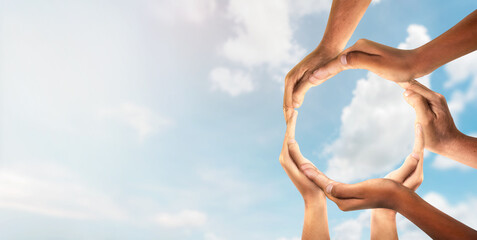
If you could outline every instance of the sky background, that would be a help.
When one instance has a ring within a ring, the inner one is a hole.
[[[325,28],[331,0],[271,0],[83,1],[50,1],[0,0],[0,239],[193,239],[216,240],[252,239],[299,240],[303,221],[303,200],[281,167],[278,160],[285,128],[282,110],[284,76],[297,62],[318,45]],[[350,183],[385,175],[397,167],[412,150],[414,111],[405,102],[398,86],[363,70],[348,70],[310,91],[299,111],[297,138],[303,154],[333,178]],[[477,8],[476,1],[399,0],[380,0],[372,3],[350,40],[348,47],[362,37],[394,47],[415,48],[438,36]],[[473,185],[477,180],[477,171],[427,152],[424,164],[425,179],[417,193],[442,211],[477,229],[477,196]],[[445,65],[420,80],[447,98],[458,128],[466,134],[477,135],[477,52]],[[329,200],[328,207],[330,232],[333,239],[369,239],[369,211],[342,212]],[[398,217],[400,239],[428,239],[426,235],[405,219]]]

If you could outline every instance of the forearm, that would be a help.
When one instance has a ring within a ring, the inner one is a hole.
[[[324,198],[309,204],[305,203],[304,225],[302,235],[302,240],[330,239],[329,235],[327,214],[326,199]]]
[[[372,210],[371,215],[371,232],[370,236],[371,240],[377,240],[388,239],[397,240],[398,238],[397,230],[396,225],[396,213],[394,210],[377,208]]]
[[[438,37],[426,44],[416,49],[416,61],[414,65],[417,68],[416,73],[417,77],[428,74],[439,67],[457,58],[467,54],[477,49],[477,10],[470,14],[453,27]]]
[[[471,137],[461,133],[459,133],[456,137],[444,144],[441,149],[439,149],[436,153],[444,156],[469,166],[477,169],[477,138]]]
[[[409,190],[403,190],[399,200],[399,203],[396,210],[412,222],[433,239],[459,239],[463,240],[468,239],[477,239],[477,232],[471,228],[453,218],[442,212],[425,201],[415,193]]]
[[[324,35],[318,48],[330,49],[332,51],[341,52],[345,47],[347,43],[365,12],[371,1],[372,0],[334,0],[332,4],[328,21]]]

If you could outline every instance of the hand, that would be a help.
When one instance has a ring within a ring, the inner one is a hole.
[[[391,172],[385,176],[386,179],[390,179],[402,184],[406,187],[413,191],[417,190],[417,189],[421,184],[423,180],[423,162],[425,141],[423,132],[422,127],[420,123],[416,123],[415,128],[415,140],[413,152],[407,157],[401,167]]]
[[[406,89],[404,96],[405,100],[415,109],[418,123],[419,121],[422,125],[425,139],[425,147],[435,153],[442,154],[446,152],[446,148],[451,147],[462,134],[455,125],[448,107],[444,96],[431,90],[414,80],[408,83],[399,84]]]
[[[312,87],[321,84],[323,81],[310,78],[314,70],[323,65],[338,55],[338,53],[343,49],[331,49],[322,47],[318,47],[290,70],[285,79],[284,107],[286,120],[290,118],[290,114],[292,113],[294,108],[300,107],[303,102],[306,92]]]
[[[365,39],[360,39],[352,46],[344,51],[331,61],[316,70],[312,76],[319,81],[324,81],[332,77],[342,71],[348,69],[365,69],[373,72],[383,78],[396,82],[403,82],[426,75],[427,73],[420,70],[421,69],[417,63],[417,50],[402,50],[384,45]]]
[[[322,190],[314,183],[309,179],[299,170],[291,157],[289,152],[289,148],[290,142],[294,142],[293,147],[298,147],[295,140],[295,131],[296,121],[298,113],[297,111],[293,111],[288,121],[287,128],[283,145],[279,160],[282,166],[287,174],[303,197],[306,204],[315,204],[319,201],[323,201],[325,204],[325,196]],[[313,165],[308,159],[302,158],[301,160],[309,164]],[[293,154],[298,154],[295,150]]]
[[[413,153],[409,155],[403,164],[400,168],[387,175],[388,179],[375,179],[369,180],[355,184],[347,184],[336,182],[330,179],[318,170],[314,165],[305,161],[292,142],[288,144],[290,156],[297,164],[303,173],[322,189],[325,189],[325,195],[337,204],[340,209],[345,211],[361,209],[376,208],[384,208],[396,210],[398,206],[400,193],[404,191],[411,191],[407,187],[415,190],[422,182],[422,164],[424,145],[424,137],[420,124],[416,124],[416,130],[415,143]]]
[[[413,153],[407,157],[401,167],[388,174],[385,178],[390,179],[402,184],[412,190],[415,191],[422,182],[423,180],[423,163],[424,137],[422,133],[422,128],[418,122],[415,127],[415,141]],[[390,209],[379,208],[371,210],[371,216],[370,235],[372,240],[375,239],[397,240],[398,236],[396,224],[396,211]]]

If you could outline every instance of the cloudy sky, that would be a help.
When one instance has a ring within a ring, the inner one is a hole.
[[[331,0],[229,0],[51,1],[1,0],[0,5],[0,234],[2,239],[184,239],[224,240],[249,239],[294,240],[300,237],[303,218],[303,201],[278,162],[285,126],[282,113],[283,77],[299,60],[316,47],[324,31]],[[308,93],[300,112],[297,129],[297,139],[304,155],[332,177],[348,182],[383,176],[398,166],[410,151],[413,139],[414,112],[402,98],[403,89],[363,70],[351,70],[342,73]],[[394,47],[415,48],[438,36],[477,8],[476,1],[380,0],[370,6],[347,46],[363,37]],[[477,180],[477,171],[428,152],[424,164],[425,180],[417,192],[432,204],[472,227],[477,228],[477,194],[472,186]],[[459,129],[467,134],[477,135],[477,67],[477,53],[472,53],[441,68],[420,80],[446,96]],[[369,211],[343,213],[332,202],[328,202],[330,230],[333,239],[367,239],[369,235]],[[401,239],[427,239],[426,235],[405,219],[399,216],[398,226]]]

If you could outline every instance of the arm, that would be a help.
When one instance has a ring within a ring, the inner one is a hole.
[[[414,191],[419,187],[423,180],[423,172],[424,138],[421,125],[418,122],[415,127],[415,140],[413,153],[407,157],[401,167],[388,174],[385,178],[390,179],[402,184],[406,187]],[[398,239],[398,236],[396,224],[396,211],[390,209],[376,208],[371,211],[371,239],[390,239],[394,240]]]
[[[337,56],[344,48],[372,0],[334,0],[332,4],[330,13],[326,29],[322,39],[318,47],[314,50],[292,69],[287,75],[285,79],[284,107],[286,116],[284,118],[289,119],[290,115],[294,108],[298,108],[302,103],[306,92],[313,86],[317,86],[323,82],[315,79],[310,79],[311,73],[316,69]]]
[[[443,95],[436,93],[414,80],[408,83],[402,83],[401,86],[405,88],[404,97],[407,102],[415,109],[417,117],[422,124],[425,137],[425,147],[431,151],[462,163],[473,168],[477,168],[477,138],[467,136],[459,131],[455,125],[445,99]]]
[[[396,82],[404,82],[427,75],[439,67],[455,59],[471,52],[477,49],[477,10],[470,14],[449,30],[433,40],[418,48],[410,50],[404,50],[390,47],[365,39],[360,39],[352,46],[344,51],[337,57],[316,70],[313,74],[314,79],[324,81],[330,78],[340,72],[347,69],[367,69],[386,79]]]
[[[354,184],[345,184],[334,181],[328,178],[313,166],[306,164],[300,169],[322,189],[326,189],[325,193],[330,200],[334,201],[341,210],[346,211],[374,208],[384,208],[393,210],[400,213],[415,224],[433,239],[460,239],[464,240],[477,239],[477,231],[469,227],[435,208],[426,202],[410,189],[395,181],[388,179],[373,179]]]
[[[396,210],[419,227],[422,230],[433,239],[477,239],[477,231],[469,227],[439,210],[428,203],[421,198],[415,193],[407,189],[401,189],[399,199]]]
[[[426,44],[416,49],[416,74],[422,76],[430,73],[439,67],[453,60],[469,53],[477,49],[477,10],[475,10],[453,27],[438,37]]]
[[[359,210],[357,209],[382,208],[399,212],[415,224],[434,239],[477,239],[477,232],[471,228],[433,207],[418,196],[414,191],[422,181],[422,171],[423,147],[425,143],[424,135],[417,124],[416,129],[416,139],[414,147],[413,154],[409,155],[401,167],[387,176],[388,179],[373,179],[354,184],[345,184],[337,182],[330,179],[309,162],[305,161],[297,148],[297,144],[292,142],[288,144],[290,156],[303,173],[325,192],[326,196],[331,200],[335,202],[340,209],[344,211]],[[374,225],[374,231],[371,235],[372,238],[382,239],[387,236],[393,239],[397,238],[397,233],[395,225],[395,219],[391,218],[386,222],[379,225]],[[387,212],[387,217],[394,217],[391,212]],[[385,234],[392,234],[388,236]]]
[[[302,237],[303,240],[321,239],[329,239],[329,234],[327,216],[326,198],[322,190],[302,173],[297,167],[291,157],[289,151],[289,147],[293,148],[295,152],[293,153],[299,152],[298,145],[294,139],[295,135],[295,129],[297,114],[295,110],[288,120],[287,130],[283,144],[282,151],[279,159],[282,166],[287,174],[301,194],[305,203],[305,210],[304,223]],[[313,164],[309,160],[302,158],[301,160],[309,164]]]

